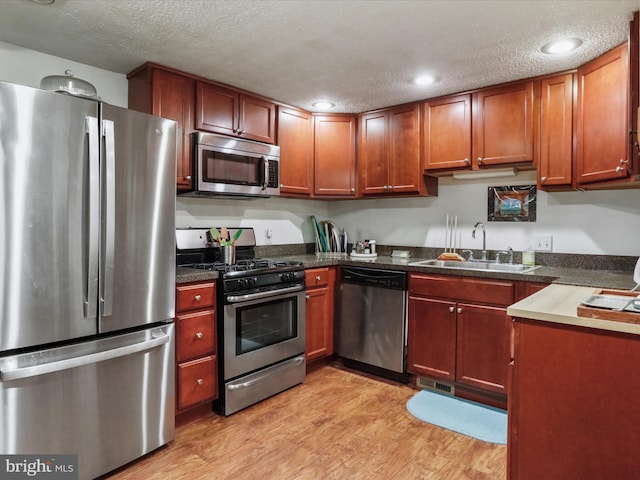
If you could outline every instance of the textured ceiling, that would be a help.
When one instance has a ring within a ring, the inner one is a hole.
[[[323,97],[336,103],[334,111],[355,113],[533,76],[573,68],[625,41],[632,12],[640,9],[640,0],[541,0],[395,1],[171,0],[57,0],[51,5],[39,5],[29,0],[0,0],[0,40],[6,42],[123,74],[149,60],[235,86],[313,111],[312,102]],[[580,37],[585,43],[575,53],[552,56],[541,54],[538,49],[545,43],[562,36]],[[421,73],[432,73],[440,81],[424,88],[411,84],[411,79]]]

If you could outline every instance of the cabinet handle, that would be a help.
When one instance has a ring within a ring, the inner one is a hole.
[[[624,159],[620,159],[620,162],[619,160],[620,165],[625,165],[623,164],[629,163],[629,161]]]
[[[457,312],[459,314],[463,313],[462,312],[462,308],[458,307]]]
[[[198,385],[202,385],[204,384],[204,380],[201,378],[200,378],[196,380],[196,382]]]
[[[477,160],[477,161],[480,165],[483,161],[483,158],[482,157],[478,157]]]
[[[546,176],[542,176],[540,179],[541,183],[542,183],[546,182],[547,178]]]
[[[449,312],[452,313],[453,313],[455,309],[453,308],[455,307],[451,306],[449,308]]]
[[[195,336],[197,339],[201,339],[203,337],[203,333],[201,332],[197,332],[196,331]]]
[[[199,295],[195,295],[194,297],[195,301],[199,301],[197,302],[201,301],[201,297],[202,299],[201,295],[197,294]]]
[[[185,175],[184,180],[189,181],[191,181],[192,177],[189,175],[190,176],[186,176]]]

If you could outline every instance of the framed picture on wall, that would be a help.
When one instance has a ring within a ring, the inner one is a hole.
[[[536,199],[537,193],[535,184],[526,186],[510,186],[488,187],[488,221],[530,222],[536,222]]]

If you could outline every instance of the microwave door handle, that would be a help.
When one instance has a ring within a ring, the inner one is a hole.
[[[268,186],[269,182],[269,161],[267,157],[263,155],[262,157],[263,163],[263,181],[262,190],[266,190]]]

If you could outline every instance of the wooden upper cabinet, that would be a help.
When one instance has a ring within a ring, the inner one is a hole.
[[[394,108],[389,111],[389,184],[391,193],[413,194],[421,192],[421,184],[423,177],[423,171],[420,158],[420,125],[419,104]]]
[[[194,79],[173,72],[167,71],[150,64],[146,64],[131,72],[127,77],[129,81],[128,100],[129,108],[173,120],[177,122],[177,150],[176,154],[177,162],[177,186],[178,190],[192,188],[191,166],[191,143],[190,136],[194,129],[193,121]]]
[[[629,77],[627,45],[623,44],[579,68],[578,73],[577,142],[577,153],[576,172],[578,186],[606,181],[627,179],[629,175],[629,94],[628,87]]]
[[[424,181],[420,155],[420,104],[410,104],[360,115],[359,144],[359,165],[362,193],[366,195],[401,195],[414,194],[437,195],[437,181]]]
[[[195,129],[227,135],[237,136],[267,143],[275,143],[275,104],[259,98],[244,94],[236,90],[212,83],[197,81],[196,86],[195,106],[196,116]]]
[[[529,164],[533,163],[534,157],[534,122],[536,118],[534,114],[534,81],[529,81],[498,87],[485,89],[473,94],[472,98],[473,124],[472,163],[475,168],[494,165]]]
[[[389,185],[389,164],[388,131],[389,118],[386,111],[361,115],[360,120],[359,165],[361,180],[362,191],[364,195],[379,195],[387,192]]]
[[[423,128],[423,145],[424,169],[428,171],[437,170],[467,169],[471,167],[471,94],[453,96],[425,102],[423,106],[422,124]]]
[[[538,169],[539,188],[552,190],[562,188],[572,188],[573,146],[573,122],[575,74],[566,74],[542,79],[541,84],[540,107],[540,153]]]
[[[278,144],[280,148],[280,178],[281,182],[280,189],[281,195],[295,195],[310,196],[313,192],[313,126],[313,116],[308,112],[288,107],[278,107]]]
[[[354,116],[348,115],[319,115],[314,117],[314,194],[319,196],[352,197],[356,196],[356,179],[355,132],[356,120]]]

